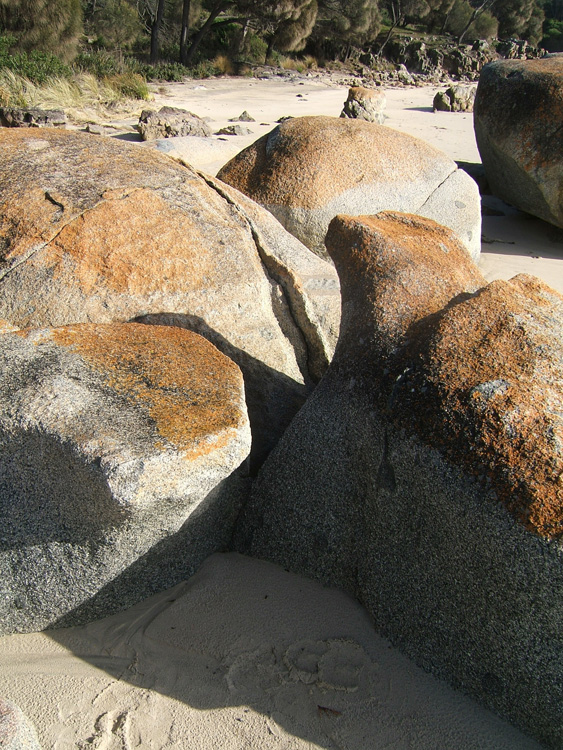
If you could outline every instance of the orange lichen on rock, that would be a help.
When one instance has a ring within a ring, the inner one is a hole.
[[[563,317],[563,297],[543,283],[530,277],[520,276],[508,282],[493,282],[474,297],[455,306],[446,312],[431,335],[424,357],[424,380],[431,403],[424,413],[429,417],[434,411],[434,433],[444,433],[450,441],[449,452],[469,465],[478,473],[486,473],[503,504],[531,530],[548,538],[563,535],[563,372],[560,322]]]
[[[420,217],[387,212],[371,217],[336,217],[331,223],[326,243],[341,277],[343,302],[342,330],[333,367],[371,390],[384,415],[401,428],[410,429],[470,474],[478,477],[530,531],[549,538],[563,535],[563,297],[538,280],[526,276],[486,284],[478,269],[448,230]]]
[[[439,182],[455,169],[455,165],[441,152],[429,144],[390,128],[365,121],[322,116],[292,118],[238,154],[219,171],[218,177],[263,205],[289,206],[310,209],[323,206],[341,193],[361,184],[381,181],[387,183],[414,182],[433,170],[441,171]]]
[[[422,318],[441,309],[455,296],[485,286],[485,280],[459,240],[451,230],[423,217],[387,211],[373,216],[338,216],[331,222],[326,240],[326,246],[337,268],[343,288],[343,322],[347,320],[347,307],[353,308],[350,326],[375,329],[383,357],[391,353],[404,336],[409,327]]]
[[[72,349],[92,367],[106,377],[108,386],[148,413],[165,443],[182,452],[191,460],[224,446],[233,434],[246,420],[244,408],[242,376],[237,366],[198,334],[180,328],[132,324],[66,326],[50,330],[47,335],[58,345]]]
[[[72,259],[74,265],[73,276],[84,294],[90,295],[100,282],[113,291],[134,294],[145,294],[153,291],[184,292],[201,286],[206,275],[210,275],[213,269],[213,261],[208,244],[202,239],[196,223],[186,212],[172,208],[153,190],[139,189],[113,199],[105,199],[64,228],[48,248],[47,263],[55,267],[55,278],[65,271],[64,258]]]

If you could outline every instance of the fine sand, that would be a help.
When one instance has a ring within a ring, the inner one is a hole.
[[[43,749],[129,750],[133,748],[188,750],[301,750],[319,748],[346,750],[531,750],[539,745],[477,703],[419,669],[381,637],[360,605],[340,591],[328,589],[270,564],[228,553],[211,556],[192,579],[127,611],[90,625],[38,634],[8,636],[0,639],[0,695],[16,702],[35,724]],[[270,130],[281,115],[339,114],[348,88],[320,78],[301,80],[226,79],[157,86],[151,107],[178,106],[210,118],[215,131],[246,109],[256,122],[244,123],[253,134],[183,144],[181,156],[201,170],[213,173],[238,150]],[[533,273],[563,292],[562,232],[488,197],[481,265],[487,279],[508,278],[519,272]],[[470,114],[432,113],[433,87],[387,89],[387,124],[433,143],[459,161],[479,163]],[[112,123],[118,137],[136,141],[132,119]]]
[[[233,554],[216,554],[188,581],[121,614],[86,626],[38,634],[10,636],[0,640],[0,693],[17,703],[35,724],[44,748],[118,750],[141,748],[185,750],[311,750],[315,748],[353,750],[533,750],[540,746],[478,704],[419,669],[376,633],[369,617],[359,604],[338,590],[328,589],[271,564]]]

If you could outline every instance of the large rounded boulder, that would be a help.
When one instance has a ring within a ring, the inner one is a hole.
[[[134,324],[82,324],[73,326],[5,333],[0,336],[0,573],[2,584],[0,603],[0,633],[33,631],[102,617],[172,585],[192,574],[205,557],[228,544],[246,484],[244,464],[251,446],[242,375],[238,366],[198,334],[180,328]]]
[[[477,143],[491,190],[503,200],[556,226],[563,227],[563,136],[561,130],[563,119],[563,56],[554,56],[535,60],[499,60],[485,66],[479,81],[474,110],[474,121]]]
[[[160,154],[137,146],[86,134],[46,130],[6,130],[0,130],[0,318],[17,327],[58,326],[82,322],[123,322],[138,319],[190,328],[205,336],[239,364],[243,372],[254,438],[253,455],[259,460],[271,448],[330,360],[337,333],[339,316],[339,288],[335,270],[312,254],[260,207],[230,188]]]
[[[261,469],[238,524],[237,549],[347,589],[367,607],[377,627],[428,670],[471,693],[552,748],[563,744],[563,563],[561,541],[563,537],[563,297],[538,280],[525,276],[488,284],[451,233],[427,219],[388,212],[374,217],[335,217],[328,232],[327,245],[342,279],[342,331],[330,368]]]
[[[330,220],[340,213],[352,215],[373,214],[386,210],[403,211],[428,217],[452,229],[476,261],[480,252],[480,199],[476,183],[444,153],[419,139],[384,126],[359,120],[316,116],[289,119],[237,155],[220,170],[217,176],[264,206],[294,235],[321,257],[327,257],[324,241]]]

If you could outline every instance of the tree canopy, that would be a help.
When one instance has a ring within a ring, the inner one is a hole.
[[[19,50],[51,52],[68,61],[74,59],[81,38],[111,52],[133,51],[156,62],[163,56],[190,66],[213,51],[221,49],[236,59],[249,56],[261,63],[275,53],[293,53],[305,49],[327,58],[348,54],[351,48],[369,45],[381,51],[397,27],[412,24],[419,30],[434,33],[449,33],[462,42],[478,38],[521,38],[533,43],[543,42],[552,51],[563,50],[563,0],[0,0],[0,34],[13,35]]]

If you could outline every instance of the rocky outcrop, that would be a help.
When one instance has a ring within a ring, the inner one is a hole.
[[[230,117],[229,122],[255,122],[255,118],[254,118],[249,114],[247,110],[245,110],[237,117],[231,118]]]
[[[243,372],[254,439],[252,457],[259,461],[273,445],[328,364],[337,335],[340,304],[338,282],[334,268],[314,256],[265,211],[235,191],[149,149],[85,134],[50,130],[35,131],[14,129],[0,132],[0,317],[17,327],[62,326],[70,323],[128,321],[151,315],[151,322],[168,321],[200,332],[240,365]]]
[[[222,128],[215,133],[215,135],[242,136],[251,135],[253,131],[246,127],[239,124],[234,124]]]
[[[243,476],[237,471],[250,451],[250,432],[244,400],[243,378],[238,367],[201,336],[178,328],[134,324],[84,325],[6,333],[0,337],[0,508],[2,535],[0,542],[0,575],[2,582],[0,633],[32,631],[94,619],[125,607],[190,575],[207,555],[227,545],[242,498]]]
[[[141,138],[145,141],[155,140],[160,138],[183,137],[188,136],[209,137],[212,133],[210,126],[205,120],[186,110],[172,107],[162,107],[158,112],[151,110],[143,110],[139,119],[138,128]]]
[[[492,192],[503,200],[556,226],[563,227],[563,139],[561,130],[563,119],[563,58],[549,57],[544,59],[523,61],[515,60],[498,61],[489,65],[484,69],[478,86],[474,112],[475,134],[486,175]]]
[[[17,705],[3,698],[0,698],[0,746],[5,750],[41,750],[36,731],[33,725]]]
[[[386,97],[383,88],[373,88],[369,89],[361,86],[354,86],[349,89],[347,98],[344,104],[340,117],[364,120],[383,124],[385,118],[384,111],[386,104]]]
[[[449,86],[444,92],[437,92],[433,100],[433,107],[434,111],[460,112],[472,112],[476,93],[476,87]]]
[[[476,260],[480,252],[480,200],[476,184],[444,153],[420,140],[386,127],[357,120],[326,117],[304,117],[287,120],[236,156],[218,172],[218,178],[232,185],[268,209],[287,229],[318,255],[325,257],[324,239],[330,220],[339,213],[360,214],[391,210],[407,211],[431,218],[453,229]]]
[[[530,276],[487,284],[449,231],[419,217],[382,213],[376,217],[337,217],[331,224],[326,243],[341,276],[343,304],[341,334],[330,368],[261,470],[238,527],[237,548],[348,590],[368,607],[378,628],[427,669],[469,692],[547,744],[559,748],[563,740],[563,644],[560,624],[563,613],[563,491],[562,352],[563,297]]]
[[[5,127],[31,127],[35,128],[52,127],[65,127],[67,120],[65,113],[61,110],[45,110],[37,108],[32,108],[24,109],[18,108],[0,107],[0,126]]]
[[[486,45],[470,45],[448,44],[435,46],[426,42],[410,37],[403,37],[391,41],[385,49],[385,56],[390,60],[398,64],[404,64],[410,72],[420,75],[435,77],[436,81],[445,75],[454,76],[459,79],[476,80],[484,65],[497,57],[495,50]]]

